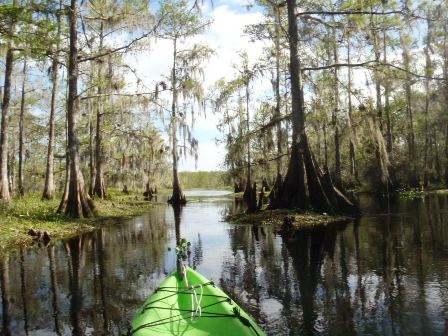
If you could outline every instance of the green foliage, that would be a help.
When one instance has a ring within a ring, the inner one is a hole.
[[[157,16],[162,19],[162,24],[159,30],[159,36],[162,38],[173,39],[184,38],[190,36],[196,35],[201,33],[209,26],[210,22],[202,19],[186,0],[163,0],[160,4]]]
[[[226,179],[226,172],[220,171],[199,171],[197,172],[180,172],[179,175],[182,184],[185,189],[199,189],[208,190],[212,189],[216,190],[225,189],[231,189],[230,183]]]
[[[6,4],[0,5],[0,43],[4,45],[9,45],[24,55],[30,56],[35,59],[43,59],[49,55],[56,45],[57,39],[55,34],[57,27],[54,17],[58,13],[59,9],[54,2],[49,0],[33,1],[26,0],[19,3],[15,1],[11,4]]]

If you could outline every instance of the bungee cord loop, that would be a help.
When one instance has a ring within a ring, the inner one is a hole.
[[[203,296],[204,291],[203,284],[201,284],[194,286],[190,286],[188,282],[187,271],[185,265],[182,265],[182,274],[183,278],[185,281],[186,287],[190,289],[191,291],[191,316],[190,318],[193,323],[196,319],[196,317],[201,317],[202,313],[202,309],[201,304]],[[198,300],[198,295],[196,289],[196,288],[200,287],[200,293],[199,298]]]

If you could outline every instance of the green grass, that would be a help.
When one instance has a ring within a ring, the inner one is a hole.
[[[227,185],[226,176],[226,172],[222,171],[196,171],[192,172],[179,172],[179,177],[181,181],[181,184],[184,190],[232,190],[231,186]]]
[[[237,224],[255,224],[272,225],[279,228],[283,223],[284,218],[288,217],[293,219],[292,224],[295,229],[297,229],[319,225],[323,225],[331,223],[340,222],[348,219],[348,217],[335,215],[321,214],[310,212],[297,211],[293,210],[280,209],[278,210],[265,210],[255,213],[248,214],[244,213],[228,216],[227,220],[232,223]]]
[[[135,194],[124,195],[123,193],[116,191],[110,191],[108,200],[95,200],[98,216],[94,218],[78,219],[71,219],[62,214],[57,214],[56,211],[60,201],[60,195],[50,201],[42,201],[39,194],[27,194],[22,198],[14,198],[11,203],[0,203],[0,215],[2,219],[0,223],[0,252],[3,252],[11,248],[19,246],[27,246],[33,244],[33,238],[27,233],[31,229],[38,231],[47,231],[53,239],[66,238],[78,235],[81,233],[91,231],[113,219],[122,219],[131,218],[148,211],[153,204],[142,200],[142,196]]]

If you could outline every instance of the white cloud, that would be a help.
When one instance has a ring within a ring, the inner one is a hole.
[[[193,158],[181,159],[180,164],[180,171],[196,171],[194,170],[202,171],[221,170],[222,168],[220,167],[224,160],[225,153],[225,149],[222,145],[218,145],[212,140],[199,143],[199,155],[198,157],[197,170],[195,166],[195,162]]]
[[[205,43],[214,49],[217,53],[204,65],[205,79],[204,86],[207,88],[222,77],[228,79],[232,78],[234,71],[232,65],[238,62],[239,58],[238,53],[244,50],[248,53],[250,59],[256,59],[262,54],[263,42],[250,42],[249,37],[243,34],[244,26],[262,21],[263,17],[262,12],[251,12],[247,11],[239,12],[234,9],[230,9],[226,4],[213,9],[209,16],[213,21],[209,29],[203,34],[195,38],[195,42]],[[153,83],[160,80],[165,76],[169,75],[172,62],[171,56],[173,47],[171,41],[167,40],[157,40],[152,45],[151,49],[148,53],[126,56],[125,60],[132,68],[136,69],[139,76],[150,87]],[[132,82],[132,77],[130,77],[130,82]],[[135,88],[130,87],[131,90]]]
[[[239,58],[238,53],[244,50],[249,54],[250,59],[257,59],[261,54],[263,46],[263,42],[250,42],[249,37],[243,34],[244,26],[256,23],[263,20],[263,15],[259,12],[238,12],[231,9],[225,4],[214,9],[212,16],[213,22],[208,32],[204,36],[205,41],[216,50],[216,55],[209,62],[206,73],[206,85],[211,85],[217,80],[222,77],[230,79],[234,72],[232,65],[238,62]]]

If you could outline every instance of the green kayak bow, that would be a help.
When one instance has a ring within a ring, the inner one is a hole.
[[[130,322],[127,332],[122,335],[129,336],[177,335],[190,336],[221,335],[232,336],[246,335],[250,336],[265,335],[261,329],[246,312],[245,312],[212,282],[208,280],[199,273],[188,267],[182,266],[182,275],[177,271],[168,276],[150,297],[146,301]]]

